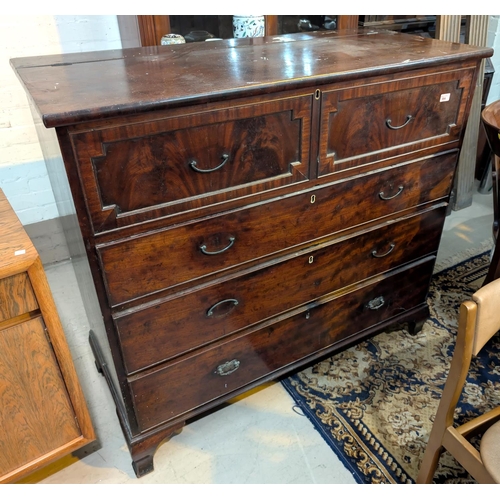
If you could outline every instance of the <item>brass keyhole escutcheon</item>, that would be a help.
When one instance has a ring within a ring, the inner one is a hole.
[[[318,100],[320,99],[320,91],[318,88],[315,92],[315,99]]]
[[[314,195],[312,195],[310,200],[311,204],[314,204],[316,200],[316,196]]]
[[[309,256],[309,259],[308,260],[309,264],[312,264],[314,260],[314,256]]]

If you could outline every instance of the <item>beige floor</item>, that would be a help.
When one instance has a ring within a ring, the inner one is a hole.
[[[155,471],[138,480],[135,476],[131,464],[131,460],[115,414],[114,406],[103,377],[97,374],[87,339],[88,326],[71,264],[67,262],[47,267],[48,276],[74,358],[75,363],[102,448],[86,457],[71,463],[70,459],[56,463],[55,472],[48,476],[49,470],[34,476],[29,481],[53,484],[95,483],[218,484],[354,484],[353,478],[305,417],[293,410],[294,403],[279,383],[272,383],[243,397],[213,413],[186,426],[182,433],[161,446],[155,454]],[[491,238],[492,211],[491,196],[476,193],[472,207],[451,214],[447,219],[438,257],[439,264],[447,263],[455,254],[475,248]]]

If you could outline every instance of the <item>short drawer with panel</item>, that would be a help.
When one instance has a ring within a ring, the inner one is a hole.
[[[381,82],[366,82],[362,85],[347,85],[333,89],[324,89],[322,93],[322,112],[319,172],[320,176],[326,175],[404,153],[416,149],[423,149],[440,144],[452,143],[458,141],[464,124],[465,108],[470,89],[473,72],[468,70],[437,73],[426,76],[417,76],[413,74],[405,74],[392,80]]]
[[[246,105],[227,105],[208,111],[202,109],[150,121],[103,127],[98,124],[89,131],[73,131],[71,139],[95,232],[129,224],[155,216],[155,208],[161,206],[164,213],[173,213],[260,191],[302,182],[310,178],[309,167],[311,114],[313,95],[314,94],[265,101],[261,99]]]

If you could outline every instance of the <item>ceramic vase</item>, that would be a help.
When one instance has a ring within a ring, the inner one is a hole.
[[[250,16],[246,15],[233,15],[233,34],[235,38],[262,37],[265,35],[265,19],[263,15]]]
[[[186,43],[194,42],[207,41],[205,40],[210,39],[214,38],[214,35],[204,30],[192,30],[191,32],[186,35],[185,36]]]
[[[171,33],[172,34],[167,34],[162,36],[161,41],[161,45],[165,45],[180,44],[186,43],[186,42],[183,36],[179,34],[175,34]]]

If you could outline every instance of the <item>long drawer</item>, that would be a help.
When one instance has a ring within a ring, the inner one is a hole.
[[[104,125],[97,123],[89,130],[77,130],[71,134],[73,148],[86,197],[87,206],[96,233],[102,229],[122,226],[157,217],[155,210],[162,206],[163,213],[174,213],[240,196],[299,182],[309,179],[310,132],[313,97],[312,93],[282,99],[252,100],[246,105],[225,103],[214,109],[197,108],[165,118],[122,125]]]
[[[97,246],[110,306],[114,306],[226,269],[296,246],[301,245],[351,227],[424,203],[446,197],[449,193],[457,156],[452,152],[342,181],[324,188],[235,211],[201,221],[124,240]]]
[[[382,280],[351,292],[278,323],[229,341],[223,342],[161,367],[156,372],[135,376],[129,380],[135,411],[141,431],[172,419],[204,404],[222,397],[318,351],[333,345],[363,330],[424,303],[435,259],[428,259],[418,265]]]
[[[443,207],[381,227],[358,236],[337,242],[269,267],[255,271],[174,299],[167,298],[140,309],[114,314],[114,320],[119,336],[125,366],[128,373],[140,370],[216,340],[256,323],[316,299],[326,294],[434,252],[438,246],[447,207]]]
[[[461,133],[473,74],[472,68],[467,70],[451,71],[416,77],[407,74],[388,82],[350,85],[322,92],[322,113],[319,176],[325,175],[417,149],[458,141]]]

